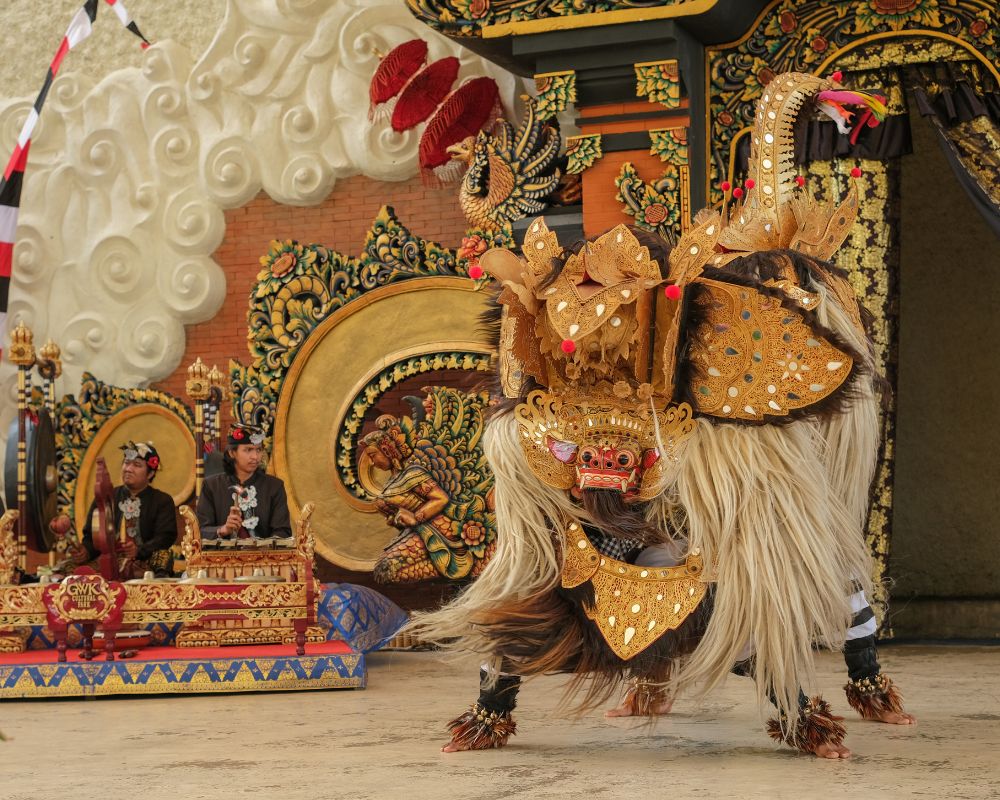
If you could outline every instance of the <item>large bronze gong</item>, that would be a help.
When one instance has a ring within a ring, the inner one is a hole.
[[[54,430],[51,418],[46,409],[40,409],[35,417],[29,416],[26,422],[26,462],[27,508],[26,520],[28,536],[33,548],[40,552],[48,552],[53,542],[53,537],[47,525],[56,516],[57,502],[58,476]],[[15,419],[11,424],[8,435],[5,458],[5,488],[7,507],[17,509],[17,467],[18,423]]]

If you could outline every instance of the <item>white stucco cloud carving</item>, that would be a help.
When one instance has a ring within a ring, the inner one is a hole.
[[[519,80],[417,23],[398,0],[228,0],[223,22],[204,54],[193,54],[179,42],[164,41],[147,50],[140,66],[121,69],[96,80],[74,69],[74,50],[53,86],[34,138],[26,179],[14,263],[9,325],[22,318],[35,332],[37,345],[50,337],[63,348],[65,373],[59,391],[75,392],[85,369],[118,386],[141,386],[171,374],[184,354],[185,326],[212,318],[225,298],[225,277],[211,256],[224,238],[224,210],[245,204],[262,190],[280,203],[306,206],[322,202],[339,178],[360,173],[381,180],[405,180],[417,172],[418,133],[395,134],[386,124],[373,128],[367,123],[368,83],[381,52],[418,35],[429,41],[431,59],[455,54],[461,58],[460,80],[485,74],[496,78],[509,108],[522,85]],[[0,100],[0,153],[9,154],[34,97]],[[1,439],[14,412],[15,377],[7,363],[0,370],[0,425]],[[191,5],[158,4],[146,14],[192,14]],[[143,20],[134,9],[140,27],[156,29],[156,19]],[[118,25],[109,14],[98,18],[101,28]]]

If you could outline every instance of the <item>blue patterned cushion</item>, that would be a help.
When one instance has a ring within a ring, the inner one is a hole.
[[[390,600],[373,589],[347,583],[322,585],[318,613],[318,623],[327,630],[327,639],[343,640],[359,652],[371,652],[385,645],[407,621],[407,614]]]

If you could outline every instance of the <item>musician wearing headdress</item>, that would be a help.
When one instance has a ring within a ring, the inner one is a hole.
[[[169,549],[177,540],[177,527],[174,501],[169,494],[153,487],[152,483],[161,467],[160,456],[151,442],[134,442],[130,440],[122,445],[121,485],[115,488],[113,510],[114,529],[120,533],[119,553],[128,560],[126,570],[132,577],[140,577],[147,571],[152,571],[160,577],[169,575],[171,559]],[[81,536],[80,560],[93,560],[100,554],[94,544],[92,527],[96,500],[89,509]]]
[[[264,472],[264,432],[256,426],[235,424],[229,433],[223,458],[224,472],[206,479],[196,508],[203,539],[209,542],[220,540],[240,540],[269,543],[273,539],[280,544],[291,543],[291,528],[285,487],[282,480]]]

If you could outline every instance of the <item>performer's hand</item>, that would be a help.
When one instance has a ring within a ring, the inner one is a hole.
[[[68,557],[74,564],[79,565],[86,564],[90,559],[90,555],[87,549],[80,543],[68,551]]]
[[[126,538],[125,542],[121,544],[120,549],[121,554],[127,558],[131,559],[135,559],[138,549],[135,540],[130,538]]]
[[[414,526],[418,523],[414,513],[406,509],[400,509],[395,516],[395,522],[398,527],[409,527]]]
[[[238,531],[242,524],[242,515],[238,507],[234,505],[230,508],[228,516],[225,523],[220,529],[220,533],[226,536],[230,536]]]

